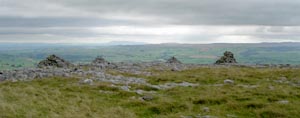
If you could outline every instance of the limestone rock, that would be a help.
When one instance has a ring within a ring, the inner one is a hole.
[[[80,81],[81,84],[85,84],[92,85],[93,84],[93,80],[91,79],[87,79]]]
[[[141,98],[146,101],[150,101],[154,99],[154,97],[150,95],[146,95]]]
[[[180,116],[180,118],[195,118],[192,116]]]
[[[282,100],[277,102],[280,104],[288,104],[290,102],[287,100]]]
[[[224,51],[224,56],[223,56],[218,60],[214,63],[219,64],[226,64],[233,63],[237,63],[236,59],[234,58],[234,54],[232,52],[228,51],[226,51],[225,53]]]
[[[208,107],[204,107],[203,110],[203,112],[210,112],[210,109]]]
[[[130,91],[130,88],[132,87],[128,86],[121,86],[120,89],[124,91]]]
[[[224,84],[229,84],[230,85],[234,84],[234,81],[229,79],[225,79],[227,80],[224,80]]]
[[[70,62],[66,61],[63,59],[53,54],[53,55],[48,56],[46,59],[40,62],[39,62],[38,66],[39,68],[48,67],[53,67],[64,68],[72,66],[72,64]]]
[[[143,95],[144,91],[142,90],[136,90],[135,92],[140,95]]]

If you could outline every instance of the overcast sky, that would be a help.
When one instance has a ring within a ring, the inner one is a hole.
[[[0,0],[0,42],[41,43],[99,43],[113,41],[131,41],[153,43],[166,43],[170,42],[183,43],[246,43],[269,42],[300,42],[300,0]]]

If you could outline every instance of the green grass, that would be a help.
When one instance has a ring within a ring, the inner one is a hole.
[[[194,87],[177,87],[165,90],[157,90],[141,85],[132,85],[132,88],[155,91],[152,95],[154,99],[150,101],[143,101],[138,98],[142,96],[135,93],[122,91],[115,87],[111,86],[111,83],[97,82],[93,85],[84,85],[78,84],[79,79],[69,78],[52,78],[22,82],[4,82],[0,83],[0,117],[11,118],[37,117],[41,118],[54,117],[80,118],[84,117],[103,118],[133,118],[137,117],[144,118],[177,118],[181,116],[195,116],[199,114],[215,116],[222,118],[231,115],[244,118],[251,118],[255,117],[266,118],[296,118],[300,117],[300,87],[291,86],[289,83],[278,83],[273,81],[285,76],[288,82],[293,83],[300,81],[300,69],[259,69],[231,67],[233,68],[202,68],[178,72],[164,71],[153,71],[157,75],[149,77],[144,77],[149,83],[156,84],[163,84],[169,82],[183,82],[183,81],[200,84],[200,86]],[[235,81],[235,85],[214,86],[222,83],[224,79],[231,79]],[[288,100],[289,104],[281,104],[277,102],[281,100]],[[256,85],[256,88],[250,88],[244,87],[241,85]],[[208,107],[210,112],[203,112],[203,107]],[[144,76],[127,74],[125,76],[135,76],[142,77]],[[273,89],[270,89],[271,85]]]

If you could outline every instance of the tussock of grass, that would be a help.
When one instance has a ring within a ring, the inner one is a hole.
[[[135,75],[144,78],[149,82],[153,84],[163,84],[169,82],[183,82],[183,81],[200,84],[196,87],[177,87],[165,90],[159,90],[143,85],[131,85],[133,90],[155,91],[155,93],[150,94],[155,98],[150,101],[143,101],[140,99],[141,95],[131,92],[122,91],[111,83],[103,82],[96,82],[92,85],[78,84],[79,80],[72,78],[52,78],[22,82],[6,82],[0,83],[0,117],[14,118],[33,117],[65,117],[80,118],[84,117],[103,118],[125,118],[123,117],[134,118],[138,117],[145,118],[168,118],[184,116],[208,115],[220,117],[225,117],[229,114],[239,117],[283,118],[290,117],[300,117],[300,88],[289,84],[298,82],[300,77],[300,69],[259,69],[231,67],[233,68],[202,68],[177,72],[165,71],[167,72],[153,71],[156,75],[148,78],[141,75]],[[235,81],[234,85],[215,86],[213,85],[222,84],[224,79],[231,79]],[[274,81],[282,77],[287,78],[288,83],[279,83]],[[253,88],[249,88],[238,85],[257,85]],[[286,100],[290,102],[286,104],[278,103],[282,100]],[[203,107],[208,107],[210,112],[203,111]]]

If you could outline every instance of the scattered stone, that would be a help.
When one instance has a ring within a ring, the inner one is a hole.
[[[197,114],[196,116],[195,114],[195,118],[201,118],[202,117],[201,114]]]
[[[267,87],[271,90],[272,90],[276,89],[272,86]]]
[[[168,89],[172,88],[180,86],[178,87],[192,87],[199,86],[199,84],[196,84],[187,82],[183,82],[181,83],[167,83],[160,85],[154,85],[148,84],[148,86],[158,89]]]
[[[216,64],[224,64],[237,63],[236,59],[234,58],[234,54],[232,52],[228,51],[226,51],[225,53],[224,51],[224,56],[223,56],[218,60],[214,63]]]
[[[99,90],[100,93],[109,94],[113,94],[114,92],[113,91],[109,91]]]
[[[193,118],[193,116],[180,116],[180,118]]]
[[[220,87],[225,85],[224,84],[215,84],[211,85],[208,86]]]
[[[146,95],[141,98],[146,101],[150,101],[154,99],[154,97],[150,95]]]
[[[287,81],[288,79],[285,77],[280,77],[279,80],[283,81]]]
[[[205,115],[205,116],[200,117],[202,118],[213,118],[213,117],[209,115]]]
[[[129,98],[133,100],[137,99],[137,97],[136,96],[132,96],[132,97]]]
[[[176,66],[172,68],[171,71],[180,71],[180,68],[179,70]]]
[[[252,89],[259,87],[258,85],[246,85],[241,84],[237,85],[237,86],[245,88]]]
[[[187,87],[191,87],[198,86],[198,84],[191,83],[187,82],[183,82],[176,85],[179,85],[177,86]]]
[[[282,101],[278,101],[277,103],[282,104],[288,104],[290,102],[287,100],[280,100]]]
[[[87,84],[92,85],[93,84],[93,80],[91,79],[86,79],[82,81],[83,84]]]
[[[112,84],[127,84],[125,85],[130,84],[145,84],[147,83],[145,79],[141,78],[128,77],[120,76],[115,76],[107,74],[105,74],[105,77],[102,77],[102,74],[101,77],[97,76],[96,80],[101,81],[114,83]]]
[[[234,81],[229,79],[225,79],[227,80],[224,80],[224,84],[229,84],[230,85],[234,84]]]
[[[226,117],[229,118],[239,118],[235,115],[227,114]]]
[[[288,79],[285,77],[279,77],[279,79],[278,80],[274,80],[274,82],[279,83],[289,83]]]
[[[207,107],[205,107],[201,110],[203,110],[203,112],[210,112],[210,109]]]
[[[168,59],[166,63],[173,64],[181,64],[181,61],[180,61],[176,58],[174,56],[172,57],[169,59]]]
[[[55,55],[51,55],[49,56],[44,60],[38,63],[40,64],[36,65],[40,68],[47,67],[51,67],[66,68],[72,66],[72,64],[70,62],[66,61],[63,59]]]
[[[124,91],[130,91],[130,88],[132,87],[128,86],[121,86],[120,89]]]
[[[136,90],[136,93],[140,95],[143,95],[144,91],[142,90]]]

